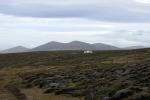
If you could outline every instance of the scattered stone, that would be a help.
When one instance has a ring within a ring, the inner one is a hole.
[[[113,75],[118,76],[123,76],[129,74],[129,70],[124,68],[119,68],[121,69],[116,69],[113,71]]]
[[[134,92],[130,89],[124,89],[117,91],[112,98],[114,99],[112,100],[123,100],[121,99],[126,98],[132,95],[133,95]]]

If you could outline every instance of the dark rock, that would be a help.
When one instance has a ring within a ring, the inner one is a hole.
[[[123,89],[118,91],[117,91],[112,98],[112,100],[123,100],[121,99],[126,98],[132,95],[133,95],[134,92],[130,89]]]
[[[117,69],[113,70],[113,75],[116,76],[123,76],[129,74],[130,71],[129,70],[124,68],[119,68],[121,69]]]
[[[100,93],[94,92],[90,92],[85,95],[85,100],[105,100],[109,99],[108,94]]]
[[[135,95],[128,99],[133,100],[150,100],[150,93],[145,93],[141,92],[141,93]]]
[[[49,88],[45,90],[44,93],[51,93],[55,91],[56,89]]]
[[[65,89],[60,89],[55,92],[55,94],[59,95],[60,94],[70,94],[76,89],[72,88],[63,88]]]
[[[49,83],[48,87],[51,88],[56,89],[60,89],[65,88],[65,85],[62,83]]]

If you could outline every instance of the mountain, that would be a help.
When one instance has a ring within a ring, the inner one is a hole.
[[[92,44],[79,41],[74,41],[67,43],[62,43],[53,41],[48,43],[47,43],[32,49],[31,51],[48,51],[63,50],[118,50],[119,48],[109,45],[100,43]]]
[[[137,49],[147,48],[149,47],[141,46],[132,46],[123,48],[124,49],[130,50]]]
[[[120,48],[106,44],[100,43],[96,43],[92,45],[96,46],[99,50],[119,50]]]
[[[15,53],[28,52],[30,50],[27,48],[22,46],[19,46],[15,47],[1,51],[0,52],[1,53]]]
[[[88,43],[77,41],[73,41],[69,43],[66,43],[65,48],[67,50],[97,50],[95,49],[97,48],[92,45]]]
[[[66,43],[62,43],[53,41],[48,43],[47,43],[39,46],[32,49],[31,51],[49,51],[58,50],[62,50],[64,48],[65,44]]]

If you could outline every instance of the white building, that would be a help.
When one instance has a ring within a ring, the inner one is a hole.
[[[83,52],[85,53],[83,54],[92,54],[93,52],[94,51],[87,50]]]

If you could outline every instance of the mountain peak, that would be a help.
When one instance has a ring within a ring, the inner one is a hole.
[[[22,46],[17,46],[12,48],[11,48],[1,51],[1,53],[13,53],[26,52],[30,49],[27,48]]]
[[[56,41],[50,41],[52,42],[48,42],[51,43],[61,43]]]
[[[81,44],[79,43],[89,44],[84,42],[78,41],[73,41],[69,43],[73,44],[71,43],[75,44],[79,44],[77,43]]]
[[[23,46],[17,46],[12,48],[24,48],[29,49]]]

